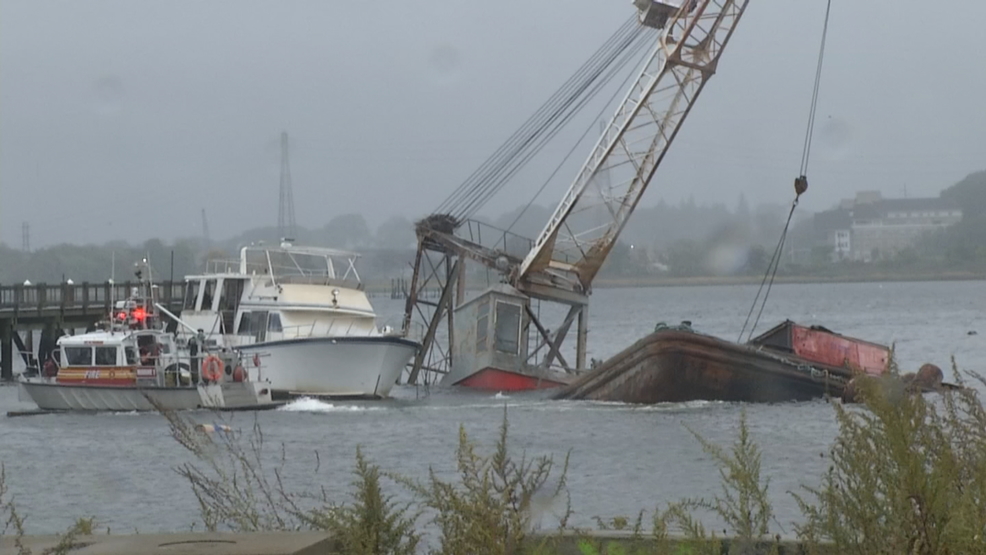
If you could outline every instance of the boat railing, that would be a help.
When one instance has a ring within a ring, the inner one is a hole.
[[[315,332],[317,322],[313,322],[310,324],[290,326],[285,326],[282,328],[282,332],[284,339],[297,339],[313,337],[316,335]]]
[[[345,319],[343,320],[330,320],[327,327],[317,325],[321,322],[314,321],[310,324],[306,324],[291,326],[284,326],[281,331],[283,339],[297,339],[314,337],[337,336],[345,336],[352,335],[355,327],[359,324],[366,324],[365,319]],[[373,333],[369,328],[356,328],[356,335],[369,335]]]
[[[302,284],[326,286],[336,286],[360,290],[364,287],[362,283],[354,280],[345,280],[323,275],[314,275],[288,274],[275,277],[280,284]]]
[[[522,258],[530,251],[534,243],[532,239],[520,235],[477,220],[466,220],[460,228],[456,231],[456,235],[471,242],[495,251]]]
[[[273,279],[280,283],[304,284],[347,287],[361,290],[363,286],[355,272],[348,272],[344,278],[339,278],[327,269],[321,269],[299,268],[295,266],[279,265],[247,260],[245,265],[246,275],[261,276],[270,276],[273,270]],[[243,266],[240,260],[214,259],[208,261],[206,267],[207,273],[214,274],[242,274]]]
[[[206,266],[207,273],[224,274],[228,274],[232,273],[237,274],[241,272],[241,264],[239,260],[227,259],[211,259],[207,261]],[[248,266],[248,273],[251,273]],[[256,264],[252,266],[261,266]]]
[[[423,322],[413,320],[409,322],[405,322],[405,315],[401,314],[391,316],[383,320],[378,322],[378,327],[383,335],[397,336],[420,342],[424,337],[426,331],[426,327]]]

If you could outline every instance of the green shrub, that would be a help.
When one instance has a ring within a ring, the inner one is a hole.
[[[696,510],[719,517],[727,526],[722,535],[731,535],[730,552],[769,553],[777,551],[776,541],[769,536],[769,527],[774,518],[768,495],[769,481],[761,476],[761,451],[749,434],[745,410],[741,413],[737,438],[729,452],[709,442],[693,430],[688,429],[700,443],[704,451],[713,458],[719,470],[721,493],[710,499],[686,499],[673,503],[655,515],[653,534],[666,553],[720,554],[723,548],[720,536],[707,530],[700,520],[692,512]],[[671,532],[685,537],[672,549],[668,537]]]
[[[399,507],[394,502],[392,496],[385,496],[381,487],[381,470],[375,465],[368,463],[358,446],[356,453],[355,479],[352,485],[352,503],[348,505],[337,505],[327,504],[299,516],[310,528],[329,531],[338,542],[340,552],[355,555],[413,555],[421,538],[415,530],[417,515],[409,515],[410,504]]]
[[[381,490],[381,470],[366,460],[361,450],[357,448],[351,504],[338,504],[332,501],[324,490],[317,494],[288,492],[280,476],[286,460],[284,445],[280,446],[278,463],[271,471],[266,469],[262,460],[265,450],[264,436],[256,421],[249,435],[234,431],[209,434],[198,431],[193,424],[174,412],[161,411],[168,421],[174,438],[197,457],[204,467],[189,463],[178,467],[177,472],[188,480],[199,503],[205,529],[212,531],[222,528],[237,531],[287,530],[311,529],[331,532],[341,552],[357,554],[401,555],[414,553],[419,541],[415,528],[416,515],[408,516],[409,506],[400,508]]]
[[[464,428],[460,426],[457,454],[458,484],[444,481],[431,468],[428,480],[422,483],[406,479],[401,480],[419,497],[423,506],[434,514],[433,520],[440,532],[440,548],[436,553],[453,555],[462,554],[514,554],[526,549],[538,549],[528,545],[535,505],[540,505],[542,496],[549,503],[564,494],[566,501],[565,511],[559,518],[561,528],[566,525],[570,512],[566,480],[568,457],[566,458],[557,483],[552,487],[548,483],[554,463],[552,458],[545,456],[529,459],[523,453],[519,461],[513,459],[507,449],[508,425],[505,408],[499,437],[491,455],[479,455],[476,445],[470,441]]]
[[[906,394],[898,379],[868,379],[859,387],[866,409],[835,406],[840,432],[830,453],[831,465],[818,488],[806,488],[808,500],[796,495],[807,522],[797,527],[800,536],[809,542],[828,541],[842,554],[963,554],[986,553],[986,411],[974,390],[965,387],[933,397]],[[953,371],[960,386],[966,386],[953,362]],[[973,378],[986,386],[978,375]]]

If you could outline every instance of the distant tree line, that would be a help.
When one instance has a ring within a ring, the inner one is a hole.
[[[763,204],[751,208],[742,193],[732,209],[721,203],[700,205],[690,198],[674,206],[661,200],[655,207],[638,207],[601,271],[600,277],[761,275],[766,271],[782,231],[789,207],[783,204]],[[230,239],[208,243],[200,238],[180,239],[169,245],[155,238],[138,245],[117,241],[101,245],[58,245],[28,253],[0,244],[0,284],[21,283],[25,281],[55,283],[64,280],[102,282],[114,275],[121,281],[132,277],[134,263],[148,257],[158,279],[178,278],[204,270],[206,259],[235,257],[240,247],[258,242],[277,243],[279,239],[276,226],[250,229]],[[942,192],[941,197],[956,200],[964,210],[961,223],[926,236],[914,246],[875,263],[831,262],[831,248],[817,242],[809,214],[796,212],[778,268],[778,275],[852,276],[877,272],[909,272],[928,273],[961,271],[986,272],[986,170],[972,174]],[[361,214],[342,214],[318,228],[298,227],[294,243],[358,251],[363,255],[359,269],[364,278],[382,281],[409,274],[416,242],[412,220],[396,215],[372,230]],[[523,238],[536,238],[549,218],[553,207],[527,205],[481,221],[486,227],[484,242],[501,229]],[[519,238],[512,248],[525,250],[529,242]]]

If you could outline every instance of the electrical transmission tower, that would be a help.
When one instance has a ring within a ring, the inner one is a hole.
[[[22,222],[22,249],[25,253],[30,251],[30,226],[29,222]]]
[[[280,238],[290,238],[294,239],[296,235],[296,229],[289,160],[288,147],[288,134],[285,132],[281,132],[281,164],[279,197],[278,231]]]
[[[202,236],[206,244],[210,244],[211,241],[206,214],[206,211],[203,207],[201,211],[202,227]]]

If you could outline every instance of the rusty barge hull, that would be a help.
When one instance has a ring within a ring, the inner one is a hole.
[[[645,404],[707,400],[750,402],[777,402],[810,400],[828,395],[840,396],[850,376],[849,370],[806,360],[796,356],[774,352],[755,345],[738,344],[710,336],[680,330],[662,330],[650,334],[556,393],[552,398],[624,402]]]

